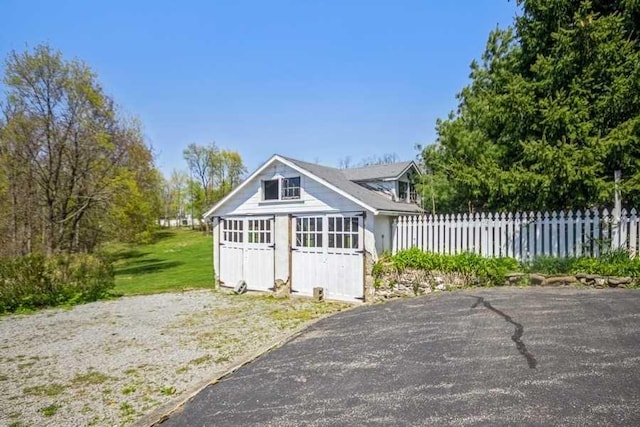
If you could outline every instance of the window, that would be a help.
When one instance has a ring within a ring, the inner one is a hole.
[[[406,201],[407,199],[408,185],[406,182],[400,181],[398,183],[398,199],[401,201]]]
[[[269,180],[263,181],[263,190],[264,200],[278,200],[279,196],[279,182],[278,178],[273,180]]]
[[[301,192],[300,177],[291,177],[286,178],[267,180],[263,181],[263,200],[286,200],[299,199]]]
[[[294,177],[292,178],[283,178],[282,183],[282,199],[300,199],[300,177]]]
[[[416,203],[417,201],[417,193],[416,189],[415,184],[411,183],[409,185],[409,201],[413,203]]]
[[[238,219],[224,219],[222,226],[223,233],[222,242],[235,242],[239,243],[243,242],[243,221]]]
[[[296,246],[299,247],[311,248],[322,247],[323,243],[322,234],[323,227],[322,223],[323,217],[305,217],[303,218],[296,218]]]
[[[248,228],[247,239],[248,243],[263,243],[270,244],[272,240],[271,229],[271,219],[248,219]]]
[[[328,244],[329,248],[334,248],[357,249],[359,246],[359,217],[328,217]]]

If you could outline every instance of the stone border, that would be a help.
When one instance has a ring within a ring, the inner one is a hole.
[[[380,276],[376,278],[376,286],[374,290],[373,301],[379,302],[397,298],[425,295],[435,291],[459,289],[480,285],[476,277],[457,273],[445,273],[408,268],[401,272],[396,271],[394,267],[384,268]],[[533,273],[517,273],[506,274],[504,286],[566,286],[571,285],[586,286],[596,288],[625,288],[632,285],[640,279],[631,277],[606,276],[580,273],[575,275],[548,275]]]

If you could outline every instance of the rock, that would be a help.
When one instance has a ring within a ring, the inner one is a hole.
[[[549,277],[544,280],[542,284],[542,286],[551,286],[568,285],[577,282],[577,280],[575,276],[556,276],[552,277]]]
[[[289,295],[290,295],[289,281],[286,282],[281,279],[276,279],[274,283],[273,290],[274,296],[279,297],[285,297]]]
[[[610,277],[608,280],[609,285],[616,286],[626,284],[628,284],[632,282],[632,278],[630,277]]]
[[[600,287],[598,288],[604,287],[607,283],[607,279],[603,277],[598,276],[594,279],[596,287]]]
[[[594,280],[600,276],[594,274],[580,273],[579,273],[574,276],[578,279],[587,279],[585,280],[590,281]]]
[[[527,274],[521,273],[510,273],[505,276],[506,278],[505,285],[515,285],[521,282],[522,280],[526,275]]]
[[[615,287],[618,288],[627,288],[626,284],[619,284]]]
[[[446,286],[442,283],[441,283],[437,285],[436,285],[435,289],[441,291],[442,291],[446,290]]]
[[[545,281],[546,278],[542,275],[538,274],[531,274],[529,277],[531,285],[542,285]]]

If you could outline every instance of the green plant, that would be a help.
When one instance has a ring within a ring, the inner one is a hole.
[[[56,414],[60,406],[54,403],[54,404],[49,405],[40,409],[40,410],[45,417],[50,417]]]
[[[124,417],[128,417],[134,414],[135,410],[132,405],[127,402],[122,402],[120,406],[121,415]]]
[[[135,392],[136,391],[136,387],[134,385],[130,385],[125,387],[122,389],[122,394],[127,395]]]
[[[110,377],[102,373],[95,371],[90,371],[84,374],[78,374],[73,378],[72,383],[75,385],[94,385],[101,384],[105,382],[110,379]]]
[[[412,248],[407,250],[399,252],[391,258],[390,262],[394,265],[397,271],[401,272],[408,268],[444,273],[456,273],[462,275],[466,284],[471,285],[477,281],[484,285],[501,285],[507,273],[520,270],[520,264],[514,258],[484,258],[479,255],[471,253],[464,253],[453,255],[424,252],[418,248]]]
[[[66,386],[59,384],[54,383],[54,384],[41,385],[30,387],[24,388],[23,391],[24,394],[38,396],[47,396],[52,397],[57,395],[63,392],[66,388]]]
[[[172,386],[164,386],[160,388],[160,393],[163,395],[174,395],[176,392],[176,388]]]
[[[58,255],[47,258],[42,255],[34,254],[20,257],[8,258],[0,258],[0,313],[29,310],[50,306],[94,301],[108,296],[108,292],[114,285],[114,275],[112,265],[103,258],[93,255],[84,254]]]

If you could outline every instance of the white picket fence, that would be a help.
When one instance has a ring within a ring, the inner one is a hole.
[[[633,257],[638,253],[640,241],[640,225],[636,209],[632,209],[629,213],[624,208],[617,219],[605,209],[601,212],[597,211],[517,213],[487,213],[443,215],[402,216],[393,221],[393,253],[416,246],[424,251],[446,254],[455,254],[465,252],[475,253],[488,257],[512,257],[522,261],[530,260],[540,256],[566,257],[597,256],[605,249],[625,248]]]

